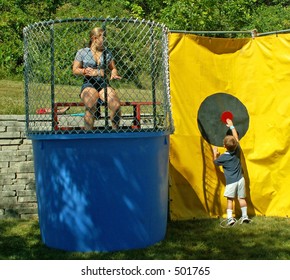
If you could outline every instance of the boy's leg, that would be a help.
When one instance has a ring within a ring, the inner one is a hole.
[[[233,217],[232,215],[233,211],[233,203],[236,193],[237,183],[231,183],[233,184],[228,184],[226,185],[224,195],[227,199],[227,225],[230,226],[234,225],[236,221]]]
[[[232,218],[233,206],[233,198],[231,198],[227,197],[227,218]]]
[[[239,200],[240,207],[242,212],[242,216],[247,216],[247,203],[245,198],[241,198],[237,199]]]
[[[239,201],[242,213],[242,216],[240,220],[241,223],[249,223],[250,221],[249,217],[248,219],[247,210],[247,203],[245,199],[243,198],[239,198]]]
[[[227,198],[227,222],[228,220],[227,225],[230,226],[234,225],[236,220],[234,219],[232,215],[233,209],[233,200],[235,199],[228,197]]]
[[[249,223],[250,221],[247,214],[247,203],[245,197],[246,197],[245,186],[245,181],[243,177],[238,183],[238,198],[242,213],[241,222],[242,223]]]

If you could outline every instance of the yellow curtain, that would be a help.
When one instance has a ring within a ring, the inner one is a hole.
[[[212,160],[212,143],[205,139],[198,124],[198,116],[201,106],[206,99],[218,93],[223,93],[238,100],[246,108],[248,115],[248,127],[240,142],[243,153],[242,164],[247,185],[248,205],[249,215],[284,216],[290,215],[290,52],[290,34],[285,34],[243,39],[227,39],[203,37],[190,34],[172,33],[169,37],[169,58],[170,80],[172,108],[175,130],[170,140],[170,215],[172,220],[223,216],[226,208],[226,200],[223,196],[225,183],[222,170],[215,167]],[[211,120],[211,113],[209,109],[207,117]],[[213,110],[217,109],[215,104],[211,104]],[[237,120],[239,113],[233,112]],[[222,153],[224,151],[221,144],[219,148]],[[235,213],[239,214],[238,204]],[[245,124],[239,123],[236,128]],[[213,133],[214,128],[207,133]],[[217,123],[216,116],[212,116]]]

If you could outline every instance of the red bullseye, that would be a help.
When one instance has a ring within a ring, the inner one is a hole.
[[[230,111],[226,111],[222,113],[221,117],[221,121],[226,124],[227,123],[226,120],[228,119],[233,120],[233,115]]]

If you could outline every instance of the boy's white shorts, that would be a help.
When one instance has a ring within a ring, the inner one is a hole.
[[[225,197],[234,198],[237,196],[239,198],[244,198],[246,197],[245,186],[245,180],[243,176],[240,180],[234,183],[226,185],[224,195]]]

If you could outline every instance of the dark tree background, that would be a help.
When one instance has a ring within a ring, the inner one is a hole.
[[[164,1],[156,0],[109,0],[111,1],[102,0],[96,1],[78,0],[0,0],[1,19],[0,34],[0,79],[8,78],[11,79],[21,79],[23,68],[23,28],[28,25],[37,22],[52,19],[103,17],[136,18],[155,21],[165,24],[170,30],[205,31],[236,31],[257,29],[259,33],[289,29],[290,27],[290,1],[286,0],[162,0]]]

